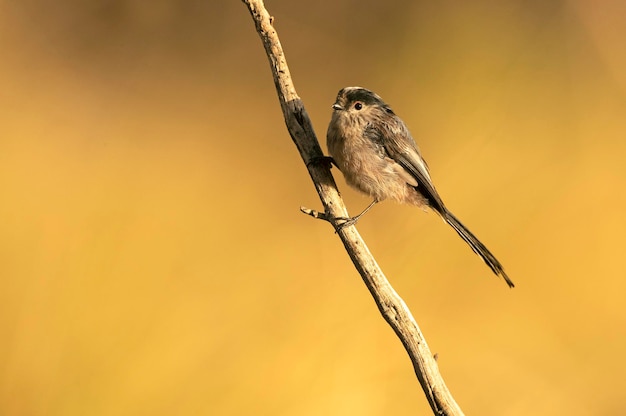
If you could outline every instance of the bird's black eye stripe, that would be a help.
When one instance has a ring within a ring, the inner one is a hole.
[[[354,105],[354,108],[357,110],[361,110],[363,106],[364,105],[360,102],[356,102]]]

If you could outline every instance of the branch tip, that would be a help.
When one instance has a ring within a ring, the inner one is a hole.
[[[301,212],[314,218],[330,222],[330,220],[327,214],[326,213],[315,210],[301,206],[300,209]]]

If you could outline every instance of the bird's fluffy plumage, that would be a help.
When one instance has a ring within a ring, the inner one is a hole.
[[[427,207],[438,213],[457,232],[497,275],[502,276],[510,287],[514,285],[505,273],[501,264],[485,246],[447,209],[432,182],[428,167],[406,125],[378,95],[364,88],[358,87],[347,87],[338,92],[327,134],[327,144],[329,152],[335,163],[343,173],[347,183],[378,201],[389,199],[422,207]]]

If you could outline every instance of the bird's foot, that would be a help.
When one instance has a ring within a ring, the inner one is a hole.
[[[342,230],[347,227],[352,226],[356,224],[360,218],[360,215],[353,217],[336,217],[335,220],[335,226],[336,232]]]
[[[331,156],[327,156],[324,155],[320,156],[316,156],[312,158],[307,162],[307,166],[316,165],[323,165],[329,168],[329,169],[332,168],[333,163],[336,167],[336,164],[334,160]]]

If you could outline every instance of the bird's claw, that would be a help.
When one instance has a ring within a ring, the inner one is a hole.
[[[357,217],[336,217],[335,220],[335,224],[336,232],[342,230],[346,227],[348,227],[356,224],[359,218]]]
[[[316,165],[324,165],[328,167],[329,169],[332,168],[333,163],[335,166],[336,164],[334,160],[331,156],[327,156],[323,155],[321,156],[317,156],[313,157],[307,162],[307,166]]]

